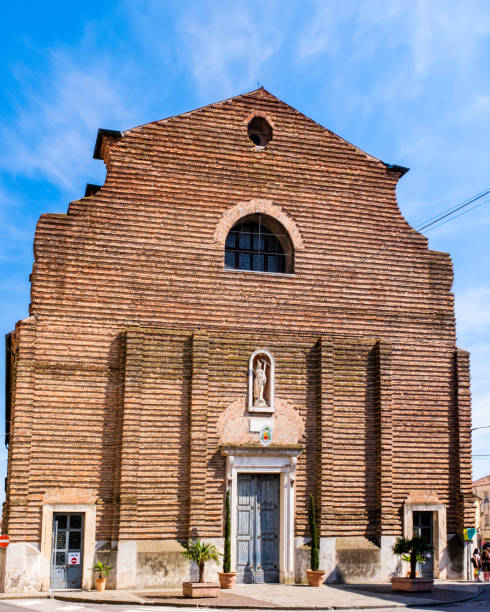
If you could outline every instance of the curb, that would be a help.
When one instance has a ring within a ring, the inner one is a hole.
[[[409,607],[405,604],[401,604],[394,602],[378,605],[375,604],[367,606],[360,605],[348,606],[280,606],[261,607],[260,601],[256,601],[258,605],[226,605],[216,604],[184,603],[177,602],[173,603],[163,603],[153,600],[144,600],[140,601],[128,600],[113,600],[95,599],[71,598],[55,595],[54,599],[67,602],[119,605],[130,605],[153,606],[188,609],[210,608],[216,610],[259,610],[268,611],[281,610],[285,611],[300,610],[306,611],[311,610],[319,611],[324,610],[330,610],[379,609],[399,607]]]
[[[63,595],[56,595],[55,593],[54,598],[56,600],[67,602],[102,604],[117,605],[156,605],[152,602],[141,600],[131,600],[127,599],[109,600],[101,598],[100,599],[79,597],[71,597]]]
[[[41,593],[34,593],[0,594],[0,602],[5,601],[11,600],[32,599],[47,599],[51,598],[50,593],[46,592]]]
[[[427,607],[432,607],[438,605],[451,605],[457,603],[461,603],[473,600],[481,594],[485,589],[486,587],[480,586],[475,594],[464,598],[452,601],[427,604],[424,605]],[[414,607],[418,604],[407,604],[406,607]]]
[[[128,599],[109,600],[101,598],[94,599],[90,599],[82,597],[72,597],[61,595],[54,595],[54,599],[61,601],[68,602],[117,605],[130,605],[153,606],[177,608],[188,608],[192,609],[204,607],[214,609],[233,610],[292,610],[360,610],[398,608],[427,607],[445,606],[470,601],[476,598],[484,591],[485,587],[481,586],[476,593],[466,597],[440,602],[427,603],[421,604],[420,602],[406,603],[391,602],[384,600],[386,603],[381,604],[341,606],[337,605],[315,606],[280,606],[260,607],[260,601],[256,600],[258,605],[231,605],[190,603],[183,603],[179,602],[169,603],[162,603],[157,600],[147,599],[132,600]],[[18,599],[23,597],[11,597]]]

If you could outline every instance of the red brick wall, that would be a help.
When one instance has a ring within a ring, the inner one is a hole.
[[[30,320],[17,326],[14,400],[8,488],[7,529],[14,539],[39,540],[39,503],[46,488],[80,486],[98,490],[98,539],[172,537],[203,531],[203,535],[220,535],[224,460],[217,454],[215,424],[228,399],[246,393],[248,355],[265,342],[277,359],[277,394],[293,403],[307,420],[305,447],[297,469],[297,533],[304,533],[308,493],[322,491],[322,533],[380,534],[379,515],[383,514],[386,533],[400,530],[400,507],[410,488],[435,491],[448,506],[448,531],[459,529],[470,491],[470,412],[467,357],[456,357],[451,263],[448,255],[427,250],[427,240],[410,227],[400,214],[394,193],[400,172],[371,157],[261,90],[196,111],[127,131],[121,140],[104,145],[108,173],[105,185],[94,196],[70,203],[68,215],[42,215],[36,231]],[[294,277],[223,270],[224,253],[217,230],[224,214],[235,204],[261,198],[279,208],[297,229],[304,246],[296,251]],[[257,151],[247,137],[246,124],[255,113],[267,115],[275,134],[265,151]],[[136,333],[135,326],[153,329]]]

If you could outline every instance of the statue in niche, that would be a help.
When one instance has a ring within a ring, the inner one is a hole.
[[[274,359],[271,353],[265,349],[259,349],[250,356],[249,363],[249,383],[248,408],[250,412],[258,412],[269,413],[274,412],[274,388],[275,366]]]
[[[267,382],[267,375],[266,371],[268,363],[265,359],[257,359],[255,370],[254,391],[254,407],[266,407],[267,404],[264,398],[264,392]]]

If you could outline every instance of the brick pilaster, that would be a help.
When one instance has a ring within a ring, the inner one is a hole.
[[[378,535],[393,535],[396,530],[396,520],[393,502],[393,477],[392,473],[393,463],[393,417],[391,367],[391,344],[379,340],[376,345],[376,350],[378,366],[377,378],[378,388],[378,459],[378,492],[379,516]]]
[[[7,519],[5,527],[12,540],[36,540],[38,536],[36,528],[29,519],[28,512],[29,480],[31,461],[31,448],[34,393],[35,383],[35,352],[36,326],[33,317],[17,324],[13,349],[14,357],[14,374],[10,431],[9,460],[6,493],[8,502],[6,507]]]
[[[449,469],[457,469],[459,480],[458,529],[461,533],[463,528],[474,526],[475,519],[474,514],[474,504],[472,492],[472,468],[471,413],[470,370],[470,356],[467,351],[456,349],[455,354],[456,388],[458,427],[458,449],[451,455],[456,458],[457,466],[451,465]]]
[[[138,499],[137,495],[138,483],[141,415],[141,398],[143,347],[144,338],[143,334],[128,330],[126,338],[124,381],[124,392],[122,402],[121,459],[120,464],[120,484],[119,488],[120,506],[119,539],[136,539],[138,535],[137,514]]]
[[[189,537],[198,537],[205,527],[206,521],[206,479],[208,468],[207,446],[208,394],[209,339],[207,332],[199,330],[194,332],[192,344],[192,375],[190,413],[190,468],[189,491]]]
[[[320,537],[326,537],[334,534],[334,489],[333,476],[334,454],[334,372],[333,362],[334,347],[330,338],[323,336],[320,340],[321,359],[320,378],[320,434],[321,438],[320,457],[320,464],[319,493],[321,505],[320,518]]]

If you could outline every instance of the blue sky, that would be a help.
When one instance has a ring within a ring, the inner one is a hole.
[[[398,186],[399,205],[406,218],[414,225],[490,186],[490,4],[487,0],[337,1],[162,1],[25,0],[3,4],[0,31],[0,282],[2,297],[0,324],[2,334],[11,330],[17,320],[27,316],[33,235],[37,219],[42,212],[65,212],[69,202],[83,195],[86,182],[102,184],[105,174],[103,162],[91,159],[98,127],[121,130],[182,112],[256,88],[258,82],[280,98],[359,147],[385,161],[412,168]],[[454,267],[459,346],[472,352],[472,382],[474,426],[490,425],[490,202],[428,234],[431,248],[451,253]],[[474,434],[474,454],[490,453],[490,428]],[[474,460],[474,478],[490,473],[490,458]],[[0,383],[3,387],[4,351],[0,352]],[[5,453],[0,458],[4,471]]]

